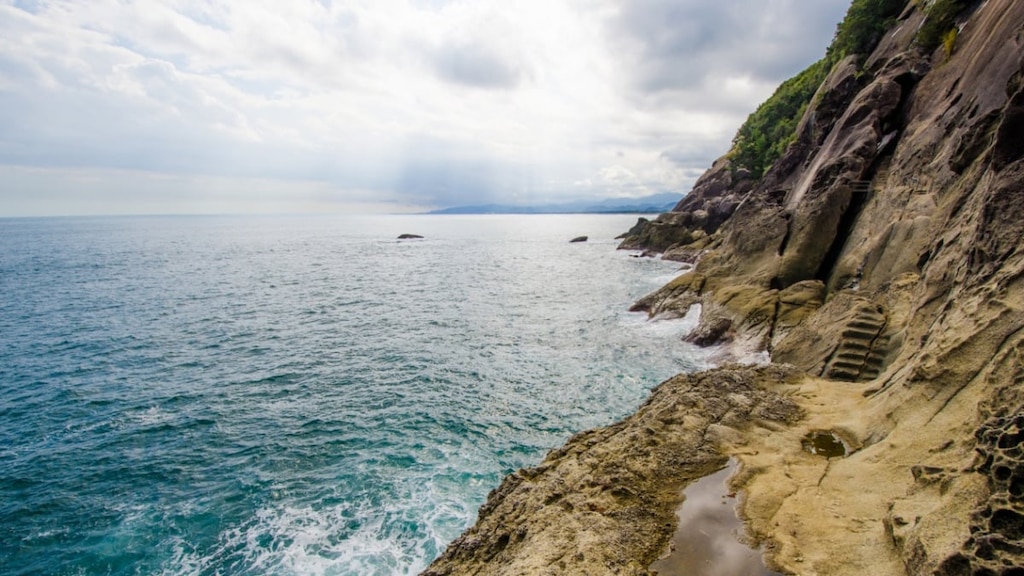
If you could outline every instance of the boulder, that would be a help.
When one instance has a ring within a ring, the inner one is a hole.
[[[728,333],[732,327],[732,321],[724,317],[716,317],[706,322],[702,322],[689,334],[683,339],[700,347],[706,347],[723,342],[729,339]]]

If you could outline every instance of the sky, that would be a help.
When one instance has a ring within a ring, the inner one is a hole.
[[[741,122],[782,82],[822,56],[850,0],[0,0],[0,216],[206,213],[405,212],[484,203],[532,204],[687,192],[698,176],[726,151]]]

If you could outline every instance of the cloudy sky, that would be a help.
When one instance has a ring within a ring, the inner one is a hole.
[[[669,191],[684,193],[713,159],[725,152],[740,122],[781,82],[821,56],[850,0],[0,0],[0,216],[55,214],[413,211],[461,204],[530,203],[637,196]]]

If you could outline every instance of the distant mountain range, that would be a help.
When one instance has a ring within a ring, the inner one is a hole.
[[[451,207],[432,211],[427,214],[554,214],[577,213],[659,213],[669,211],[681,200],[681,195],[674,193],[662,193],[644,197],[608,199],[597,201],[580,201],[554,204],[532,205],[514,205],[492,204]]]

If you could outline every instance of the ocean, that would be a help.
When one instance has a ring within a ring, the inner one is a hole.
[[[401,575],[418,573],[476,518],[477,509],[506,473],[538,462],[575,432],[620,420],[639,406],[653,386],[676,373],[706,367],[702,352],[680,341],[689,321],[651,322],[627,306],[677,275],[678,265],[617,251],[614,237],[636,222],[628,215],[234,217],[211,216],[1,219],[0,227],[0,572],[9,575],[216,575]],[[397,241],[402,232],[424,235],[422,240]],[[585,244],[567,242],[578,234],[591,236]]]

